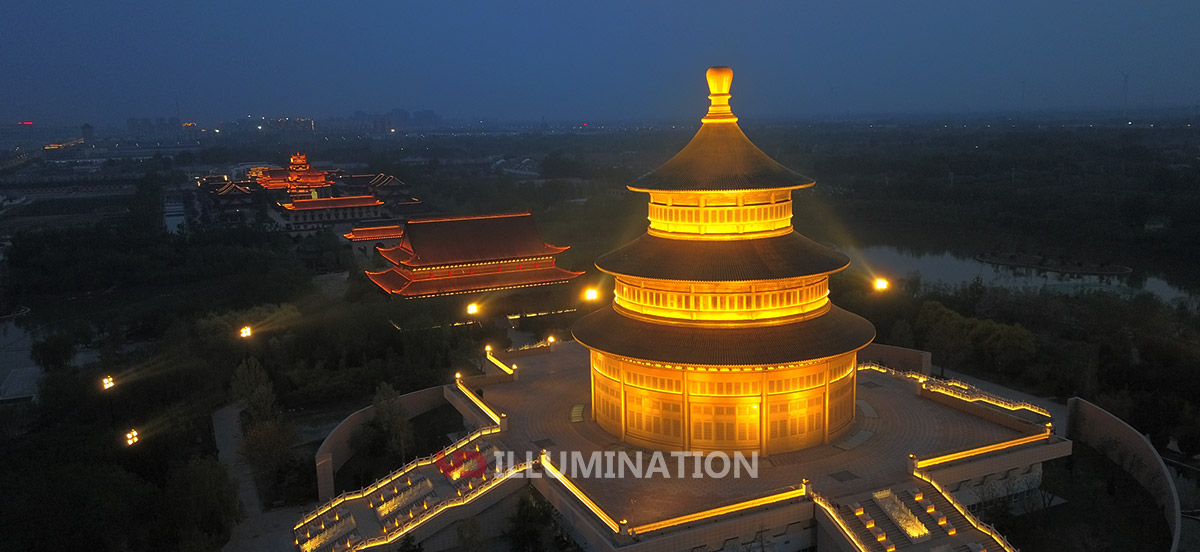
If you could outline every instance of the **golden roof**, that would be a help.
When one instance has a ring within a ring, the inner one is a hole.
[[[721,191],[807,188],[815,184],[812,179],[784,167],[755,146],[740,129],[729,105],[732,69],[725,67],[712,67],[707,72],[711,104],[700,129],[689,143],[677,154],[660,167],[640,178],[628,186],[633,191]]]

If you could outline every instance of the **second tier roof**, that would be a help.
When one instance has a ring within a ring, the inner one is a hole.
[[[706,282],[774,280],[833,273],[849,266],[849,258],[795,232],[782,236],[738,241],[697,241],[675,240],[644,234],[633,241],[597,259],[596,266],[607,273],[655,279]]]

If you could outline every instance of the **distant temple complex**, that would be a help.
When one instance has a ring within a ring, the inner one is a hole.
[[[312,169],[308,162],[305,154],[297,153],[290,157],[288,168],[270,168],[262,167],[251,170],[250,174],[264,190],[286,190],[293,198],[306,196],[314,199],[318,197],[318,190],[329,187],[333,183],[326,172]]]
[[[367,273],[368,277],[386,293],[407,298],[426,297],[537,286],[567,282],[583,274],[559,268],[555,262],[555,256],[569,248],[547,244],[540,235],[529,212],[512,214],[414,219],[409,220],[403,232],[396,227],[357,228],[345,237],[354,241],[355,237],[375,236],[367,239],[379,239],[399,233],[400,243],[394,247],[378,248],[378,252],[394,266],[385,271]]]
[[[578,341],[591,349],[592,412],[600,426],[631,444],[670,450],[740,450],[774,454],[832,442],[852,427],[855,415],[856,352],[871,342],[876,332],[868,321],[829,303],[828,276],[849,266],[848,258],[793,231],[791,191],[813,186],[815,182],[780,165],[752,144],[740,129],[728,103],[732,70],[712,67],[707,74],[713,104],[693,140],[666,164],[629,185],[629,189],[650,194],[648,233],[597,260],[597,267],[615,277],[614,304],[582,319],[573,330]]]
[[[233,181],[226,175],[208,175],[197,179],[197,185],[203,193],[202,218],[209,224],[244,224],[252,220],[271,221],[281,230],[294,236],[329,230],[344,234],[356,226],[373,227],[396,225],[411,217],[428,215],[432,213],[421,201],[411,196],[411,188],[395,176],[384,174],[351,174],[342,170],[325,171],[312,168],[305,153],[291,154],[287,168],[256,166],[249,169],[244,181]],[[266,206],[275,206],[267,212]]]

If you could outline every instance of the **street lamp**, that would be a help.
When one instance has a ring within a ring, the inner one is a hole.
[[[252,331],[250,326],[243,326],[240,331],[240,337],[244,338],[248,338],[252,336]]]
[[[134,429],[130,429],[130,431],[126,433],[126,440],[127,446],[131,446],[139,441],[138,432]]]
[[[588,301],[595,301],[598,297],[598,291],[594,288],[588,288],[585,292],[585,299]]]
[[[881,278],[877,278],[874,282],[874,289],[877,291],[884,291],[888,289],[889,283],[886,279]]]
[[[472,315],[477,314],[479,309],[478,305],[476,303],[472,303],[467,306],[467,314]]]
[[[556,340],[554,336],[549,336],[548,338],[548,342],[551,344],[555,343]]]
[[[115,382],[113,377],[110,375],[106,375],[102,380],[102,386],[104,390],[108,390],[115,386]]]

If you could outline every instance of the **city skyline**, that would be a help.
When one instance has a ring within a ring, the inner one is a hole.
[[[208,124],[238,116],[327,118],[352,113],[431,109],[451,119],[483,118],[504,121],[614,121],[684,119],[703,106],[703,99],[680,103],[697,70],[714,64],[736,67],[743,116],[755,119],[863,114],[1187,107],[1200,103],[1200,74],[1185,70],[1188,53],[1200,49],[1200,37],[1189,31],[1200,19],[1200,7],[1182,2],[1145,8],[1134,3],[1112,2],[1046,7],[860,3],[835,7],[773,4],[734,7],[712,3],[686,6],[621,3],[595,7],[532,2],[518,4],[345,6],[333,11],[320,4],[269,2],[250,5],[154,8],[21,3],[0,26],[0,58],[15,78],[0,96],[0,116],[11,122],[120,125],[129,117],[175,116]]]

